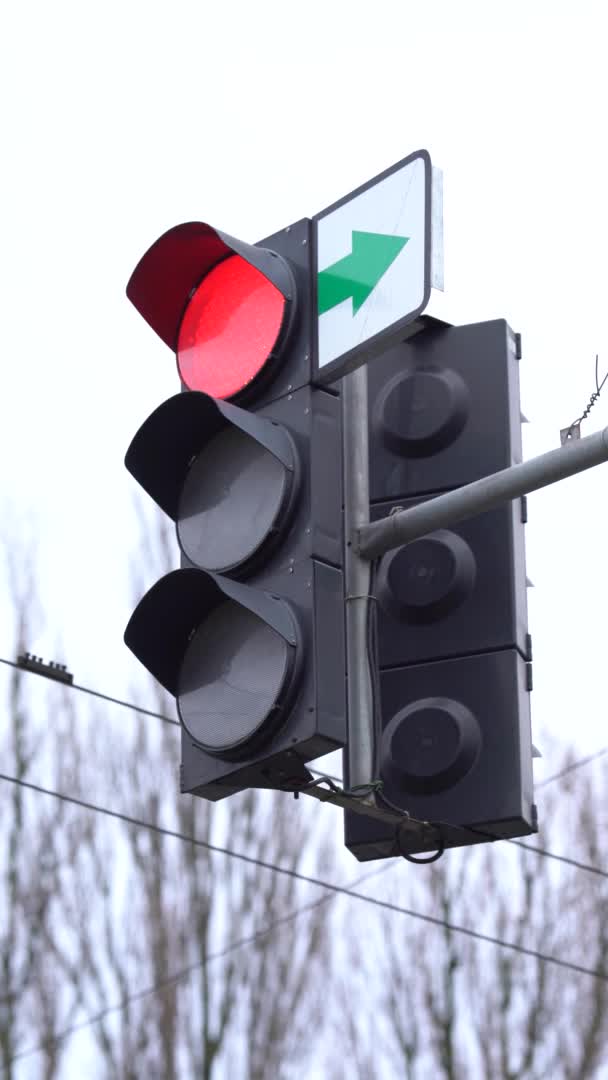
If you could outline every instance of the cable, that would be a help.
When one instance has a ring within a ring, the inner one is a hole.
[[[586,407],[582,415],[571,423],[565,434],[566,441],[570,439],[574,428],[580,428],[580,424],[587,418],[592,408],[599,396],[608,378],[608,371],[600,385],[598,381],[598,371],[599,355],[596,353],[595,362],[595,379],[596,389],[592,394]]]
[[[507,839],[508,843],[599,876],[608,877],[608,873],[600,868],[536,847],[514,839]],[[102,693],[93,689],[72,683],[70,688],[87,693],[108,701],[156,718],[179,727],[179,721],[170,718],[163,714],[142,708],[134,704]],[[440,839],[437,852],[429,858],[418,858],[408,855],[407,861],[422,864],[435,861],[443,854],[443,843],[440,830],[442,825],[481,835],[487,839],[494,841],[502,838],[474,828],[442,822],[429,822],[438,828]],[[136,819],[129,818],[116,812],[81,802],[82,807],[111,814],[140,827],[151,828],[196,844],[196,840],[183,834],[173,833],[151,823]],[[537,784],[538,789],[608,753],[608,746],[569,765],[559,772]],[[72,802],[79,802],[76,799],[30,785],[23,781],[24,785]],[[330,775],[311,769],[312,773],[328,781],[342,782],[341,778]],[[0,662],[20,670],[26,670],[13,661],[0,657]],[[369,786],[369,791],[376,790],[379,782],[372,782]],[[0,774],[1,779],[18,782],[15,778]],[[360,797],[365,797],[368,793],[368,788],[360,793]],[[399,851],[402,857],[406,857],[399,842]],[[602,388],[608,377],[608,373],[602,383]],[[226,851],[225,854],[234,854]]]
[[[503,837],[475,827],[456,824],[449,822],[435,820],[422,823],[436,829],[438,836],[438,842],[437,851],[427,857],[417,857],[403,851],[402,846],[401,825],[395,826],[395,841],[400,855],[409,862],[422,865],[436,861],[444,854],[445,846],[441,828],[449,828],[483,837],[486,841],[497,842],[503,840],[508,843],[528,851],[554,860],[584,871],[603,877],[608,878],[608,872],[602,869],[524,842],[517,839]],[[370,791],[381,791],[381,780],[369,785]],[[337,777],[322,775],[320,780],[339,781]],[[583,764],[606,751],[605,749],[577,764]],[[560,773],[543,782],[548,783],[564,774]],[[403,820],[414,820],[406,814]],[[344,794],[353,794],[351,791]]]
[[[89,687],[74,683],[60,683],[71,689],[83,692],[109,702],[132,710],[139,713],[159,719],[164,722],[177,727],[181,727],[180,722],[163,714],[101,692]],[[0,663],[10,666],[20,671],[35,675],[40,675],[40,673],[24,667],[16,662],[0,657]],[[319,777],[327,775],[318,770],[310,769],[310,772]],[[326,779],[342,783],[342,779],[331,775]]]
[[[536,788],[541,788],[568,774],[608,753],[608,747],[604,747],[598,751],[574,762],[564,768],[557,773],[536,784]]]
[[[265,868],[329,889],[339,889],[339,887],[256,858],[227,848],[212,844],[187,834],[105,807],[59,792],[35,784],[0,772],[0,779],[10,782],[82,807],[117,819],[138,827],[145,828],[176,839]],[[507,838],[507,842],[552,859],[603,877],[608,877],[608,872],[598,867],[576,861],[568,857],[526,844],[518,840]],[[466,826],[450,826],[470,831]]]
[[[585,967],[515,943],[506,941],[460,925],[383,900],[360,893],[347,886],[342,886],[313,877],[287,867],[282,867],[250,855],[239,852],[172,830],[130,816],[32,783],[0,772],[0,779],[118,819],[129,824],[150,829],[157,832],[239,860],[320,887],[336,894],[345,895],[393,912],[400,913],[472,938],[481,941],[493,944],[548,963],[608,981],[608,973]]]
[[[95,696],[179,727],[179,722],[163,714],[142,708],[132,703],[102,693],[93,689],[72,683],[68,684],[72,688]],[[508,839],[507,842],[582,870],[602,876],[608,876],[607,872],[592,866],[513,839]],[[543,787],[550,783],[608,753],[608,746],[569,765],[559,772],[537,784],[537,788]],[[443,843],[441,839],[440,826],[444,825],[479,834],[490,840],[503,839],[477,829],[443,822],[430,822],[437,827],[440,835],[439,853],[428,859],[420,859],[409,856],[408,860],[416,863],[434,861],[443,853]],[[343,782],[341,778],[312,769],[313,774],[328,781]],[[20,670],[29,670],[14,662],[0,656],[0,662]],[[138,824],[142,827],[155,828],[152,824],[142,821],[136,822],[134,818],[132,822]],[[377,783],[372,783],[368,790],[377,789]],[[83,803],[84,807],[96,809],[102,812],[101,808],[91,807]],[[0,774],[0,778],[10,780],[11,778]],[[196,842],[191,838],[183,836],[180,838]],[[601,385],[603,386],[608,378],[608,373]],[[404,855],[399,844],[400,854]],[[62,797],[57,793],[53,793],[58,797]],[[48,794],[45,789],[39,789]]]
[[[88,687],[77,684],[72,684],[72,688],[107,701],[133,710],[139,713],[159,719],[162,721],[175,726],[180,727],[180,722],[165,715],[113,697],[100,692]]]
[[[158,712],[141,707],[135,704],[103,693],[91,688],[75,683],[61,683],[61,685],[67,686],[72,689],[80,691],[118,705],[149,716],[160,719],[162,721],[178,727],[180,726],[179,721]],[[42,673],[33,671],[13,661],[0,657],[0,663],[10,666],[18,670],[38,675]]]
[[[18,1052],[11,1058],[8,1064],[12,1065],[16,1061],[55,1046],[69,1036],[102,1020],[107,1016],[119,1011],[136,1001],[173,985],[197,969],[204,969],[213,961],[224,957],[247,945],[252,944],[281,926],[286,924],[334,899],[334,895],[324,895],[318,899],[274,920],[269,924],[247,936],[230,943],[222,949],[190,964],[148,987],[125,996],[118,1002],[101,1010],[97,1013],[69,1026],[62,1031],[37,1045]],[[386,864],[361,875],[351,883],[350,888],[355,887],[372,878],[392,868],[395,864]]]
[[[402,836],[403,823],[398,824],[395,828],[395,842],[399,853],[403,859],[413,864],[422,865],[433,863],[443,856],[445,849],[443,837],[440,829],[437,829],[439,841],[436,851],[425,857],[418,856],[404,850]]]
[[[83,692],[142,714],[150,716],[175,726],[180,727],[179,721],[158,712],[144,708],[131,702],[108,695],[91,688],[74,683],[66,684],[61,685]],[[559,772],[535,785],[537,789],[543,787],[552,782],[596,759],[608,753],[608,745],[598,751],[569,765]],[[30,671],[13,661],[0,657],[0,662],[31,674],[40,674]],[[342,778],[329,774],[323,773],[318,770],[310,769],[313,774],[319,776],[325,776],[329,779],[341,784],[343,783]],[[608,373],[601,385],[608,379]]]
[[[373,793],[381,792],[383,784],[382,780],[373,780],[366,784],[359,784],[350,789],[339,787],[334,781],[338,779],[316,770],[308,770],[315,773],[318,778],[296,788],[289,787],[287,791],[292,792],[296,798],[301,794],[305,793],[324,784],[328,786],[327,800],[321,798],[321,801],[331,801],[332,795],[341,795],[356,799],[366,799]]]
[[[575,868],[606,878],[608,878],[608,872],[598,867],[578,861],[569,857],[555,854],[548,850],[531,845],[516,839],[508,839],[507,842],[523,849],[566,864]]]

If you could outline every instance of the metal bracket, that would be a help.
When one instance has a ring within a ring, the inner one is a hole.
[[[352,811],[360,815],[378,820],[395,828],[399,828],[423,837],[428,835],[432,838],[436,836],[436,828],[431,823],[410,817],[406,812],[400,812],[384,806],[378,805],[373,795],[358,797],[342,790],[322,787],[318,783],[297,789],[292,789],[296,797],[302,794],[308,795],[322,802],[328,802],[343,809]]]
[[[581,438],[581,430],[580,421],[577,421],[566,428],[560,429],[560,438],[561,446],[572,440]]]

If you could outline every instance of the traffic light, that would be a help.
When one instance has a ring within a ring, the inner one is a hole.
[[[524,530],[526,503],[523,498],[385,553],[374,568],[379,673],[376,733],[376,776],[382,780],[381,802],[437,826],[425,839],[346,811],[345,842],[360,861],[528,834],[535,831],[529,698],[531,686],[531,641],[527,626]],[[455,328],[424,318],[424,330],[369,364],[370,517],[372,521],[522,461],[519,389],[520,343],[503,319]]]
[[[182,391],[160,405],[137,431],[124,462],[136,480],[175,523],[182,556],[181,567],[159,580],[141,600],[128,623],[124,641],[144,666],[175,697],[182,727],[181,789],[214,801],[250,786],[280,788],[310,779],[305,763],[346,743],[341,493],[342,487],[340,407],[336,392],[311,387],[313,307],[310,221],[303,220],[256,245],[245,244],[200,222],[170,228],[144,255],[126,287],[131,302],[176,356]]]

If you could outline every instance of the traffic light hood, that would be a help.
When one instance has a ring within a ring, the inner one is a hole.
[[[294,648],[300,643],[297,623],[289,605],[285,602],[259,590],[195,568],[185,568],[173,571],[163,577],[145,594],[132,614],[124,634],[124,642],[141,663],[173,697],[178,695],[180,672],[192,634],[222,601],[230,600],[253,614],[283,638],[288,645]]]
[[[259,271],[278,289],[286,301],[295,301],[296,293],[294,276],[288,262],[275,251],[242,242],[202,222],[190,222],[174,226],[157,239],[142,257],[132,274],[127,286],[127,296],[138,311],[158,335],[172,350],[176,352],[180,325],[193,292],[211,270],[230,255],[237,255]],[[291,302],[287,307],[292,316],[294,306]]]
[[[218,432],[229,426],[239,429],[271,453],[291,473],[297,471],[297,453],[293,441],[283,426],[226,402],[215,399],[201,392],[192,391],[175,395],[160,405],[144,422],[132,440],[125,457],[125,466],[136,480],[171,519],[177,522],[180,498],[189,468],[193,460]]]

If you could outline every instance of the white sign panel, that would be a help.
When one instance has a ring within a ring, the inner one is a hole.
[[[318,326],[316,376],[325,382],[337,378],[399,339],[404,327],[415,319],[428,303],[430,291],[431,256],[431,162],[427,152],[421,149],[314,218],[316,229],[316,274]]]

